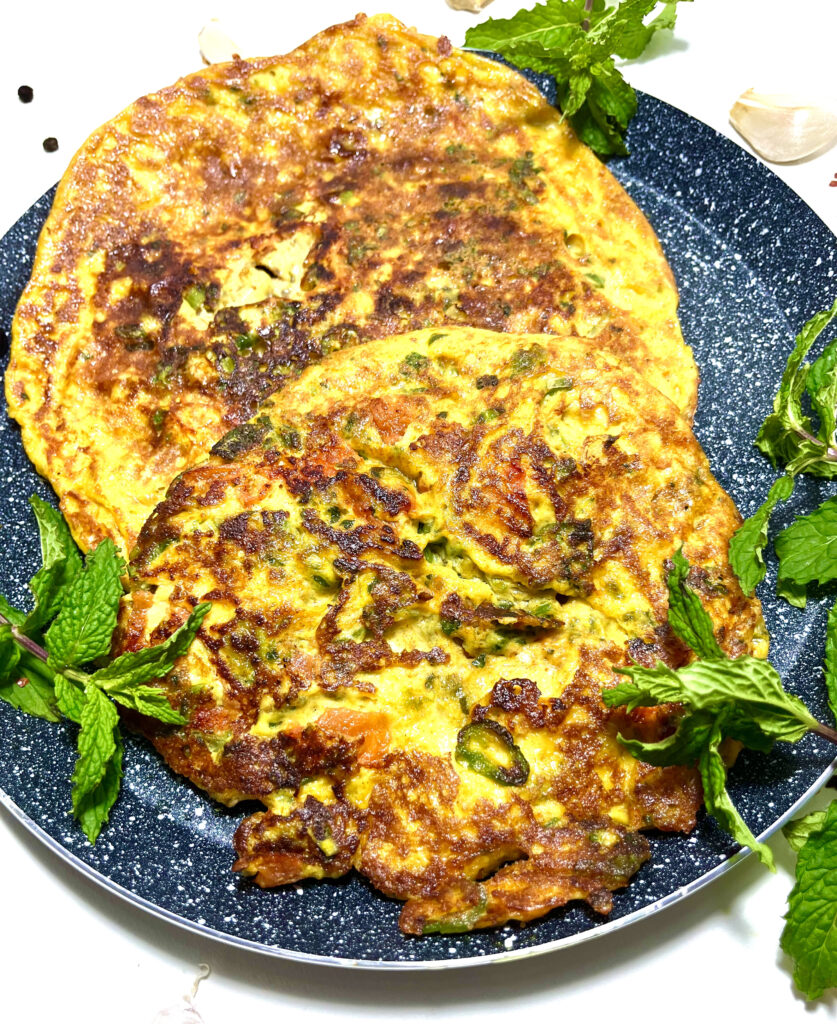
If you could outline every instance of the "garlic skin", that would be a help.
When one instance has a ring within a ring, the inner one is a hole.
[[[222,29],[218,19],[211,19],[201,30],[198,36],[198,43],[202,59],[208,65],[232,61],[238,54],[238,49],[235,44]]]
[[[731,124],[762,158],[769,162],[786,163],[804,159],[822,151],[837,140],[837,100],[827,101],[825,106],[817,106],[789,95],[760,93],[750,88],[741,95],[731,109],[729,115]]]
[[[448,6],[456,10],[465,10],[473,13],[477,13],[481,11],[493,1],[491,0],[447,0]]]
[[[184,1001],[159,1011],[151,1024],[204,1024],[204,1020],[190,1001],[184,998]]]
[[[211,968],[206,964],[199,964],[198,973],[188,994],[184,994],[180,1002],[159,1011],[151,1024],[204,1024],[203,1018],[195,1007],[194,1002],[200,984],[210,976]]]

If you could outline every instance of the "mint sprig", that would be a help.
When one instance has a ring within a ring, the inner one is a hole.
[[[810,1000],[819,998],[825,989],[837,985],[837,800],[823,812],[816,812],[786,830],[789,841],[797,851],[796,881],[789,897],[789,904],[780,946],[794,961],[793,977],[797,988]]]
[[[619,736],[620,741],[637,758],[654,765],[693,764],[699,768],[703,785],[706,809],[736,841],[754,851],[766,866],[775,871],[771,850],[755,838],[731,800],[726,788],[726,768],[720,748],[726,738],[758,751],[769,752],[776,741],[796,742],[811,731],[837,743],[837,732],[814,718],[800,699],[784,690],[779,674],[769,662],[746,655],[733,659],[726,657],[715,640],[712,621],[696,593],[686,583],[690,564],[678,551],[666,576],[669,593],[669,626],[699,657],[677,671],[659,662],[654,668],[631,666],[616,670],[630,678],[603,692],[602,699],[607,706],[626,705],[628,709],[671,703],[681,704],[684,709],[674,734],[658,742],[646,742]]]
[[[831,308],[818,313],[803,326],[790,353],[771,411],[759,430],[755,445],[785,474],[774,483],[764,504],[737,532],[730,543],[730,560],[745,592],[751,593],[765,575],[764,553],[770,516],[778,505],[791,497],[797,475],[806,474],[827,479],[837,479],[837,337],[827,340],[818,358],[810,365],[806,360],[812,348],[837,322],[837,300]],[[794,962],[794,982],[808,999],[817,999],[825,988],[837,986],[837,800],[825,810],[814,812],[786,826],[784,832],[793,850],[797,852],[796,883],[791,894],[781,946]],[[811,513],[799,516],[775,537],[774,545],[779,561],[777,595],[797,607],[805,607],[809,585],[831,585],[837,578],[837,498],[830,497]],[[837,716],[837,603],[827,615],[824,670],[831,713]],[[822,726],[815,731],[831,739],[831,728]]]
[[[767,542],[769,521],[775,509],[791,497],[796,477],[803,473],[829,479],[837,478],[837,337],[831,340],[812,365],[805,361],[814,344],[837,321],[837,303],[836,299],[831,308],[815,315],[802,327],[790,354],[770,413],[760,427],[755,444],[785,475],[774,482],[764,503],[737,531],[730,542],[730,560],[745,593],[751,594],[766,574],[763,552]],[[776,550],[779,558],[777,594],[799,608],[805,606],[807,585],[814,581],[827,582],[837,577],[837,543],[832,545],[837,519],[836,499],[831,499],[809,516],[800,518],[776,538]],[[804,402],[810,403],[811,414],[807,413]]]
[[[619,739],[634,757],[656,766],[695,765],[700,773],[707,812],[741,845],[754,851],[768,868],[775,870],[772,852],[754,836],[729,796],[722,746],[725,739],[736,740],[746,747],[768,753],[776,741],[796,742],[811,731],[837,744],[837,731],[817,721],[800,699],[784,690],[779,674],[769,662],[746,655],[735,659],[712,653],[713,624],[697,595],[687,586],[688,561],[678,552],[667,574],[669,593],[669,625],[700,657],[676,671],[660,663],[650,669],[632,665],[618,670],[630,679],[602,692],[605,705],[631,708],[678,702],[683,708],[675,733],[657,742],[644,742],[619,735]],[[794,982],[807,999],[817,999],[825,988],[837,986],[837,800],[827,810],[815,812],[784,827],[789,844],[798,854],[795,886],[789,898],[789,909],[781,941],[783,950],[794,959]],[[837,604],[828,615],[825,672],[832,713],[837,705]]]
[[[606,6],[605,0],[546,0],[531,10],[522,10],[508,19],[490,19],[467,30],[465,38],[466,47],[497,52],[517,66],[548,74],[555,78],[560,108],[582,140],[600,155],[625,155],[624,133],[637,108],[636,94],[616,67],[615,58],[635,59],[641,55],[656,32],[675,28],[677,0],[622,0],[614,6]],[[656,9],[657,15],[646,23],[645,19]]]
[[[89,840],[94,843],[120,791],[123,751],[116,703],[169,724],[181,724],[185,718],[171,704],[165,690],[152,684],[164,678],[192,643],[210,606],[202,603],[168,639],[155,646],[109,658],[123,588],[120,580],[125,567],[112,541],[104,540],[82,561],[62,516],[49,504],[34,496],[30,501],[40,530],[42,565],[30,582],[35,604],[29,613],[16,609],[0,594],[0,699],[21,711],[56,723],[62,716],[79,725],[72,794],[72,810]]]
[[[835,445],[833,396],[829,400],[830,381],[834,355],[828,348],[812,367],[804,361],[815,342],[837,317],[837,300],[831,308],[815,315],[804,325],[789,356],[774,402],[773,412],[766,418],[757,435],[756,446],[777,466],[784,465],[791,477],[803,472],[828,478],[837,476],[837,449]],[[831,404],[831,414],[823,416],[816,431],[802,404],[806,392],[812,401],[814,409],[821,412]]]

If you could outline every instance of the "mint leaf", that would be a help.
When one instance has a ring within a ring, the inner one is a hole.
[[[164,690],[153,686],[141,685],[124,691],[120,690],[108,691],[112,699],[127,707],[147,716],[169,724],[182,724],[187,720],[171,706]]]
[[[0,614],[10,623],[18,628],[22,628],[26,620],[26,614],[17,610],[12,607],[4,596],[0,593]]]
[[[101,780],[91,791],[81,798],[75,811],[75,815],[91,844],[95,843],[102,828],[109,818],[109,813],[117,798],[120,790],[122,774],[123,746],[121,739],[117,733],[115,737],[115,750],[105,767]]]
[[[777,596],[785,600],[790,604],[798,608],[805,608],[807,601],[806,591],[804,586],[797,584],[790,580],[784,579],[780,574],[777,580],[777,585],[776,590]]]
[[[814,476],[826,479],[834,479],[837,475],[837,453],[834,448],[828,448],[817,439],[803,438],[796,443],[794,456],[788,462],[786,468],[788,472],[794,475],[799,475],[806,472]]]
[[[804,817],[793,821],[784,826],[782,830],[789,844],[794,851],[798,852],[813,833],[821,831],[827,816],[827,809],[810,813]]]
[[[85,698],[80,717],[80,729],[78,737],[78,756],[72,778],[74,783],[72,797],[74,813],[78,816],[82,799],[93,791],[103,779],[108,765],[116,751],[116,739],[114,732],[118,723],[118,713],[112,702],[97,687],[88,685],[84,691]]]
[[[13,680],[18,677],[17,668],[20,657],[20,649],[14,641],[10,626],[0,625],[0,681]]]
[[[674,28],[676,21],[676,0],[666,0],[658,15],[645,25],[643,18],[659,4],[646,0],[623,0],[618,6],[606,8],[600,20],[592,21],[589,34],[591,42],[600,54],[613,54],[624,59],[636,59],[643,53],[654,34],[661,30]]]
[[[775,549],[780,561],[780,575],[782,579],[803,587],[813,582],[824,584],[837,579],[837,497],[825,500],[813,513],[799,517],[788,527],[776,536]]]
[[[659,662],[652,670],[637,666],[616,669],[632,680],[602,691],[602,699],[607,706],[626,704],[630,710],[638,706],[653,706],[664,703],[683,703],[689,710],[719,714],[724,712],[729,735],[738,738],[742,720],[747,719],[765,740],[795,742],[819,724],[800,700],[783,689],[780,676],[770,663],[745,654],[737,659],[696,661],[675,671]]]
[[[54,723],[60,721],[60,717],[56,712],[56,706],[53,692],[44,688],[43,684],[31,676],[22,674],[19,680],[3,684],[0,688],[0,698],[18,710],[28,714]]]
[[[18,710],[54,722],[61,720],[56,712],[55,699],[48,672],[42,674],[35,659],[28,655],[23,655],[19,646],[15,643],[9,626],[0,626],[0,698]]]
[[[820,828],[812,833],[799,850],[796,869],[796,883],[790,895],[785,927],[781,939],[781,947],[794,961],[794,983],[809,1001],[820,997],[825,989],[837,985],[837,802],[830,804]]]
[[[806,389],[811,400],[812,407],[819,420],[818,438],[826,445],[832,445],[837,421],[834,410],[837,405],[837,337],[824,350],[822,354],[811,366],[806,382]]]
[[[596,81],[592,80],[590,89],[585,98],[585,102],[571,119],[575,131],[580,140],[601,156],[626,156],[628,151],[622,140],[622,132],[619,126],[610,123],[602,101],[602,90]]]
[[[86,699],[83,691],[61,674],[56,674],[55,679],[55,694],[58,707],[62,714],[77,724],[81,724],[81,717]]]
[[[560,53],[577,45],[583,33],[581,24],[588,15],[584,12],[585,0],[548,0],[530,10],[520,10],[510,19],[489,19],[466,30],[465,42],[467,47],[498,52],[535,43],[548,52],[553,50]],[[604,10],[604,0],[595,0],[591,17],[601,16]]]
[[[837,602],[830,609],[828,614],[825,647],[824,669],[829,705],[833,716],[837,719]]]
[[[609,707],[624,705],[629,712],[640,706],[656,706],[660,704],[680,702],[683,690],[676,671],[659,662],[653,669],[642,669],[635,671],[638,667],[632,666],[615,671],[632,676],[630,682],[624,681],[602,691],[602,699],[604,704]]]
[[[672,2],[664,2],[663,7],[654,19],[644,25],[642,18],[633,18],[627,23],[619,23],[614,26],[614,54],[624,59],[636,59],[642,54],[656,32],[663,30],[673,30],[675,26],[677,13],[676,6],[676,0]]]
[[[763,550],[767,542],[767,528],[772,513],[778,504],[789,499],[794,489],[794,477],[785,474],[773,483],[765,501],[760,508],[741,525],[730,540],[729,547],[730,562],[745,594],[750,595],[754,592],[756,586],[764,579],[766,572]]]
[[[685,582],[691,567],[680,549],[671,558],[672,568],[668,571],[666,579],[669,595],[668,623],[679,638],[685,643],[701,658],[725,658],[724,654],[715,638],[713,625],[698,596]]]
[[[636,95],[614,64],[614,56],[630,59],[639,57],[656,31],[675,27],[677,0],[665,0],[656,17],[646,24],[644,18],[660,6],[657,0],[623,0],[615,6],[606,6],[603,0],[595,0],[590,11],[586,10],[584,0],[548,0],[530,10],[522,10],[509,19],[490,19],[467,30],[465,40],[468,47],[497,52],[518,66],[553,75],[556,81],[559,104],[580,138],[602,155],[627,153],[623,140],[625,130],[636,109]]]
[[[719,746],[723,738],[722,728],[717,723],[699,760],[699,767],[703,787],[705,808],[737,842],[755,852],[764,865],[775,872],[775,865],[771,851],[765,844],[758,842],[732,802],[726,788],[726,768],[719,752]]]
[[[0,688],[0,695],[19,710],[51,722],[58,722],[60,718],[57,710],[53,679],[53,675],[45,665],[30,654],[22,652],[17,663],[15,678],[8,686],[7,693],[5,687]]]
[[[42,567],[33,577],[29,584],[35,598],[34,608],[26,619],[24,627],[25,631],[40,630],[54,617],[74,577],[81,569],[81,559],[64,519],[59,512],[36,495],[31,495],[30,502],[39,528],[42,554]]]
[[[50,655],[51,663],[56,670],[82,665],[109,654],[122,588],[120,577],[125,567],[113,543],[109,539],[101,542],[86,559],[84,569],[75,576],[67,589],[61,610],[46,634],[46,642]]]
[[[205,616],[211,607],[211,603],[202,603],[196,607],[187,620],[165,641],[155,646],[120,655],[103,668],[92,674],[90,680],[110,693],[124,692],[130,687],[163,678],[172,668],[177,659],[186,653],[194,639]]]
[[[659,741],[649,742],[626,738],[620,734],[617,738],[635,758],[658,767],[665,767],[673,765],[691,765],[697,762],[710,739],[715,725],[715,716],[707,713],[684,714],[673,734]]]
[[[637,111],[637,95],[624,79],[611,60],[602,62],[592,65],[591,70],[594,99],[608,118],[624,131]]]
[[[577,113],[583,105],[592,84],[592,75],[586,71],[571,73],[568,79],[566,90],[562,94],[561,108],[568,117]]]

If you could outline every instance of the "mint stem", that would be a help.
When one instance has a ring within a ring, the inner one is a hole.
[[[46,650],[25,635],[4,616],[0,613],[0,624],[10,625],[11,629],[11,634],[16,643],[25,650],[37,658],[45,663],[49,660]]]
[[[593,8],[593,0],[585,0],[584,10],[586,14],[591,13]],[[585,31],[589,31],[590,26],[590,22],[588,18],[584,18],[581,24],[582,29]]]
[[[801,427],[794,427],[799,436],[824,449],[825,453],[824,458],[828,461],[837,461],[837,449],[830,447]]]
[[[0,625],[9,625],[13,640],[23,649],[45,664],[49,662],[49,656],[46,650],[24,634],[4,616],[0,613]],[[66,667],[61,673],[67,678],[84,685],[89,678],[87,674]]]
[[[817,727],[811,730],[811,731],[837,745],[837,731],[825,725],[818,723]]]

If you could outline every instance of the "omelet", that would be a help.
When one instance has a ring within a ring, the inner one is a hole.
[[[656,768],[633,759],[616,739],[618,733],[659,740],[676,728],[678,707],[607,709],[600,696],[628,663],[683,665],[693,656],[667,626],[666,562],[681,547],[693,566],[689,579],[712,619],[719,644],[730,655],[766,655],[767,638],[758,600],[743,595],[727,560],[727,542],[741,520],[679,410],[641,375],[587,337],[501,333],[455,327],[430,328],[341,350],[309,368],[215,445],[210,458],[178,476],[139,534],[120,620],[120,650],[135,650],[171,635],[199,602],[213,602],[195,644],[162,685],[187,724],[137,723],[171,766],[225,805],[256,799],[265,808],[243,820],[235,835],[235,869],[264,887],[358,871],[383,893],[404,901],[400,925],[407,934],[462,931],[536,917],[578,898],[602,913],[650,854],[643,830],[690,831],[701,802],[700,777],[691,767]]]
[[[31,460],[53,485],[77,542],[86,549],[108,536],[130,551],[142,525],[176,474],[197,462],[228,430],[249,420],[262,400],[323,355],[366,341],[425,327],[467,325],[499,331],[585,336],[632,367],[690,417],[696,401],[697,370],[677,324],[677,290],[654,231],[623,189],[534,86],[512,69],[411,30],[383,14],[330,28],[287,56],[214,65],[140,100],[89,137],[62,180],[39,243],[34,269],[15,316],[5,394]]]

